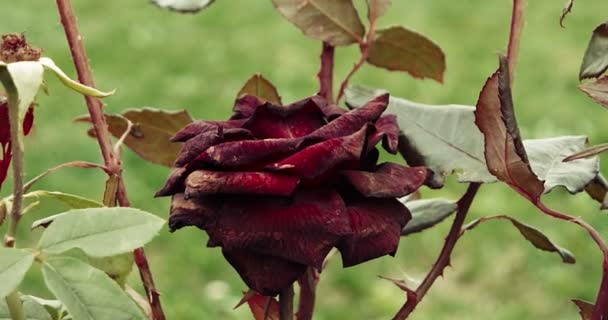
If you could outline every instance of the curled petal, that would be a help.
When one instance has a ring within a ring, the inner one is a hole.
[[[248,118],[252,117],[255,112],[257,108],[265,103],[257,97],[252,95],[244,95],[236,100],[233,110],[234,113],[230,119],[239,119]]]
[[[222,143],[211,147],[197,157],[193,162],[200,162],[213,165],[222,168],[235,168],[245,166],[252,166],[259,162],[264,161],[270,158],[275,158],[296,150],[301,142],[301,139],[265,139],[263,140],[247,140]]]
[[[356,203],[350,204],[347,208],[352,234],[344,238],[337,247],[341,253],[344,267],[348,267],[389,254],[394,255],[397,249],[400,238],[400,231],[411,218],[411,215],[405,206],[397,200],[393,198],[367,198]]]
[[[309,146],[287,158],[279,162],[269,165],[266,169],[284,172],[295,175],[302,178],[313,179],[323,175],[338,167],[347,163],[360,160],[365,147],[370,126],[365,125],[354,133],[348,136],[332,139]]]
[[[388,105],[388,93],[375,98],[362,107],[347,112],[332,121],[328,124],[317,130],[306,137],[308,140],[325,140],[350,135],[362,128],[369,122],[375,122],[386,109]]]
[[[302,264],[295,263],[279,258],[255,253],[243,250],[225,250],[224,248],[223,253],[225,258],[237,271],[248,287],[266,296],[274,296],[297,280],[306,270],[307,266]]]
[[[170,232],[173,232],[181,228],[188,226],[195,226],[201,229],[205,229],[214,221],[216,209],[215,208],[215,201],[212,199],[185,199],[183,192],[173,195],[170,212],[169,225]]]
[[[350,234],[350,226],[343,200],[337,192],[330,189],[319,189],[315,190],[298,191],[292,199],[264,197],[249,197],[227,198],[222,201],[222,206],[217,213],[217,224],[208,229],[211,243],[229,250],[241,249],[282,258],[291,261],[320,268],[325,257],[336,244],[341,237]]]
[[[184,191],[184,183],[187,173],[187,169],[183,167],[179,168],[173,168],[162,189],[158,191],[155,195],[155,197],[160,197],[172,195]]]
[[[196,197],[221,193],[234,194],[254,194],[267,195],[288,196],[292,194],[300,180],[296,177],[266,172],[223,172],[202,170],[198,170],[191,173],[186,180],[186,188],[185,193],[187,198]]]
[[[211,131],[216,131],[218,126],[224,129],[240,128],[248,119],[236,119],[238,120],[218,121],[196,121],[191,123],[187,125],[175,134],[170,140],[173,142],[184,142],[204,132]]]
[[[386,198],[393,197],[403,197],[417,190],[423,185],[427,178],[429,171],[424,167],[407,167],[392,163],[383,163],[375,172],[371,172],[352,170],[343,171],[342,174],[354,188],[366,197]]]
[[[239,128],[229,129],[224,129],[218,126],[215,130],[205,131],[186,141],[175,163],[176,166],[184,166],[210,147],[225,141],[236,141],[249,139],[253,139],[253,135],[248,130]]]
[[[390,114],[381,117],[374,123],[376,130],[370,138],[369,147],[375,146],[381,139],[383,142],[383,148],[392,154],[396,154],[398,150],[398,144],[399,128],[397,122],[397,116]]]

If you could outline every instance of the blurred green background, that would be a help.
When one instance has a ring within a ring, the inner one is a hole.
[[[220,1],[199,15],[181,15],[156,8],[144,0],[131,1],[117,0],[94,1],[74,0],[74,5],[99,89],[117,88],[117,94],[105,100],[108,112],[119,112],[125,108],[148,106],[170,109],[187,108],[195,118],[222,119],[228,116],[236,93],[251,74],[259,72],[275,83],[286,103],[315,93],[318,88],[316,77],[320,44],[304,36],[276,12],[269,1]],[[411,319],[577,319],[577,312],[569,298],[593,300],[599,283],[601,258],[596,246],[579,227],[544,216],[502,184],[483,186],[468,219],[486,215],[509,213],[546,231],[556,242],[572,251],[578,259],[577,265],[563,265],[557,255],[537,251],[504,221],[490,222],[464,237],[458,244],[444,279],[439,279]],[[517,111],[523,134],[526,138],[587,133],[592,143],[608,142],[608,132],[604,125],[608,114],[576,89],[578,66],[592,29],[606,18],[597,1],[578,1],[563,30],[557,23],[563,1],[530,1],[514,91]],[[427,35],[441,46],[447,55],[447,71],[444,85],[364,66],[351,83],[385,88],[395,95],[431,104],[474,104],[483,83],[497,65],[496,53],[504,50],[512,1],[452,0],[395,1],[391,10],[379,23],[379,27],[401,24]],[[205,249],[206,235],[192,228],[171,235],[165,230],[147,249],[168,319],[249,319],[247,307],[232,310],[246,287],[216,249]],[[402,239],[397,258],[386,257],[343,271],[338,257],[333,258],[319,285],[316,319],[389,319],[405,300],[401,290],[376,276],[422,278],[435,259],[449,227],[447,222],[430,231]],[[53,76],[46,77],[50,95],[40,95],[35,131],[26,141],[27,177],[31,177],[51,166],[72,160],[101,161],[96,142],[86,136],[86,126],[70,121],[86,112],[82,97],[64,88]],[[71,76],[75,74],[53,1],[0,0],[0,33],[25,31],[31,43],[39,47]],[[152,199],[153,194],[164,182],[168,169],[145,162],[126,149],[124,157],[126,183],[132,204],[166,218],[169,199]],[[65,169],[44,180],[38,188],[75,193],[100,200],[105,176],[95,170]],[[559,189],[546,197],[551,207],[588,219],[608,239],[607,217],[586,194],[571,196]],[[66,209],[49,201],[27,215],[21,226],[20,246],[34,244],[40,231],[28,232],[27,227],[32,220]],[[336,82],[341,80],[358,57],[356,47],[337,49]],[[43,287],[39,269],[31,270],[21,290],[29,294],[50,295]],[[466,186],[451,182],[441,191],[422,190],[425,197],[443,196],[457,199]],[[3,197],[12,190],[9,182],[0,190]],[[137,287],[139,280],[135,270],[130,282]]]

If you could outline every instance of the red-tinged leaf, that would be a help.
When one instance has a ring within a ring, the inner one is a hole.
[[[368,12],[368,20],[371,22],[377,20],[377,19],[385,14],[392,4],[392,0],[367,0]]]
[[[399,242],[401,230],[412,217],[406,207],[397,200],[390,198],[367,198],[365,199],[360,199],[354,203],[350,203],[347,208],[352,234],[344,238],[341,243],[337,246],[342,256],[343,266],[348,267],[386,255],[395,255]]]
[[[603,74],[608,67],[608,23],[604,23],[595,28],[583,58],[579,74],[579,79],[592,78],[596,78]]]
[[[350,184],[359,192],[366,197],[386,198],[393,197],[403,197],[415,191],[423,185],[429,173],[425,167],[405,167],[401,165],[392,163],[383,163],[376,171],[372,172],[353,170],[342,171],[342,173]]]
[[[567,0],[566,3],[563,8],[561,13],[559,22],[561,27],[565,27],[564,22],[564,21],[566,17],[572,10],[574,2],[574,0]]]
[[[347,45],[363,41],[365,29],[353,4],[353,0],[334,0],[330,1],[322,0],[272,0],[275,7],[285,18],[302,30],[304,34],[310,37],[327,42],[335,46]]]
[[[607,108],[608,108],[608,76],[603,76],[591,82],[584,83],[578,86],[578,88],[590,97],[597,103]]]
[[[537,201],[544,192],[544,183],[540,181],[530,167],[516,123],[510,90],[510,79],[506,59],[502,56],[499,70],[488,79],[481,92],[475,112],[475,123],[484,136],[485,153],[486,163],[490,173],[533,201]]]
[[[282,104],[281,99],[279,95],[275,86],[268,80],[259,74],[256,74],[250,78],[241,89],[237,95],[237,99],[245,95],[249,95],[254,96],[266,102],[270,102],[276,104]]]
[[[255,320],[279,320],[279,305],[277,300],[271,297],[263,296],[256,293],[254,296],[246,300],[253,315]]]
[[[407,72],[416,78],[430,78],[442,83],[446,66],[446,62],[444,53],[439,46],[424,36],[400,26],[377,31],[377,36],[371,44],[369,55],[367,61],[371,64],[392,71],[402,71]]]
[[[557,253],[562,259],[563,263],[573,264],[576,262],[575,257],[568,250],[554,244],[547,236],[537,229],[521,222],[514,218],[504,215],[498,215],[500,216],[483,217],[474,221],[463,227],[462,233],[473,229],[483,222],[491,220],[502,219],[510,221],[513,226],[517,228],[521,235],[537,248],[544,251],[553,252]]]
[[[578,299],[573,299],[572,302],[578,307],[580,316],[581,316],[581,320],[592,320],[593,311],[595,306],[591,303]]]
[[[604,143],[602,144],[596,145],[583,150],[573,154],[567,157],[562,161],[564,162],[568,162],[576,160],[583,159],[595,156],[608,150],[608,143]]]
[[[218,194],[254,194],[267,195],[288,196],[292,194],[299,182],[297,177],[290,176],[266,172],[223,172],[202,170],[198,170],[193,172],[187,177],[185,194],[187,198]]]
[[[274,296],[284,289],[292,284],[306,272],[307,266],[291,262],[280,258],[259,254],[244,250],[228,250],[224,249],[222,252],[227,261],[235,268],[247,286],[265,296]]]
[[[130,132],[126,137],[124,144],[144,159],[150,162],[170,167],[173,165],[181,148],[179,144],[170,142],[170,138],[183,127],[192,122],[192,118],[187,111],[168,112],[163,110],[148,108],[142,109],[132,109],[128,110],[122,114],[106,114],[106,119],[109,130],[115,138],[119,138],[124,135],[128,127],[128,121],[133,122],[133,127]],[[89,117],[81,117],[76,121],[86,121]],[[91,128],[88,133],[94,137],[94,132]]]
[[[210,246],[220,246],[228,250],[246,250],[316,267],[320,269],[326,256],[342,236],[350,234],[350,226],[344,202],[338,193],[330,189],[319,189],[315,190],[299,190],[292,199],[271,197],[251,197],[239,196],[227,197],[219,201],[216,211],[218,221],[207,229],[210,237]]]

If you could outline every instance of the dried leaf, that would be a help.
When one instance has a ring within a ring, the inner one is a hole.
[[[608,150],[608,143],[604,143],[602,144],[596,145],[575,153],[567,157],[562,161],[567,162],[568,162],[576,160],[589,158],[595,156]]]
[[[406,206],[412,215],[412,218],[402,230],[401,235],[403,236],[422,231],[426,229],[430,228],[439,223],[452,214],[458,209],[456,203],[450,200],[439,198],[434,199],[427,199],[404,202],[401,200]]]
[[[184,13],[195,13],[210,6],[216,0],[152,0],[152,3],[160,7],[179,12]]]
[[[566,17],[572,10],[573,4],[574,4],[574,0],[567,0],[567,1],[564,7],[560,16],[560,20],[559,22],[561,27],[565,27],[564,22],[564,21]]]
[[[441,83],[443,80],[446,64],[445,55],[439,46],[424,36],[420,34],[400,26],[379,30],[378,29],[376,38],[372,41],[367,61],[371,64],[392,71],[402,71],[407,72],[416,78],[431,78]]]
[[[591,303],[581,300],[577,299],[573,299],[572,302],[578,307],[580,316],[582,320],[592,320],[592,318],[593,310],[595,306]]]
[[[558,253],[564,263],[574,264],[576,261],[573,255],[567,250],[556,245],[544,234],[540,231],[509,216],[503,215],[498,216],[484,217],[473,221],[464,227],[461,234],[476,227],[481,223],[486,221],[500,219],[509,220],[513,226],[517,228],[521,235],[534,245],[536,248],[545,251]]]
[[[375,20],[380,17],[383,16],[390,7],[392,4],[392,0],[367,0],[368,10],[368,19],[370,22]]]
[[[128,120],[134,124],[130,134],[125,139],[124,144],[143,158],[148,161],[170,167],[172,166],[181,148],[180,144],[172,143],[169,139],[180,129],[192,121],[192,118],[186,110],[171,112],[150,108],[144,108],[142,109],[130,109],[122,114],[106,114],[106,119],[110,131],[114,137],[119,138],[123,135],[128,126]],[[89,117],[82,117],[75,120],[78,121],[85,121]],[[94,131],[91,129],[88,134],[94,135]]]
[[[608,23],[604,23],[595,28],[583,58],[578,79],[593,78],[598,77],[605,72],[608,67]]]
[[[259,294],[255,294],[255,295],[248,299],[247,302],[250,308],[255,320],[279,320],[279,304],[274,298],[270,297],[263,296]]]
[[[257,97],[263,101],[270,102],[274,104],[282,105],[281,98],[278,93],[276,87],[268,80],[259,74],[256,74],[250,78],[241,89],[237,95],[237,99],[245,95],[251,95]]]
[[[585,191],[595,200],[601,203],[601,209],[603,210],[608,209],[608,183],[604,177],[600,174],[594,179],[585,187]]]
[[[591,82],[584,83],[578,86],[579,90],[583,91],[586,94],[591,98],[597,103],[607,108],[608,108],[608,76],[603,76]]]
[[[348,45],[353,43],[362,42],[365,31],[364,27],[353,4],[353,0],[334,0],[330,1],[322,0],[272,0],[274,5],[281,14],[291,22],[303,31],[304,34],[310,37],[327,42],[335,46]]]

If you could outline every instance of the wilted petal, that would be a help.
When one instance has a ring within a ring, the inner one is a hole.
[[[369,102],[364,106],[347,112],[332,121],[326,125],[307,136],[306,138],[312,140],[325,140],[350,135],[362,128],[366,123],[376,121],[388,106],[388,93],[377,97]]]
[[[375,122],[375,126],[376,130],[369,139],[369,147],[375,146],[381,139],[383,142],[383,148],[392,154],[396,154],[398,150],[398,144],[399,128],[397,122],[397,117],[394,115],[386,115],[381,117]]]
[[[243,127],[250,130],[258,139],[289,138],[296,138],[304,136],[322,127],[326,123],[323,118],[323,114],[317,105],[312,99],[309,98],[287,106],[279,106],[267,103],[256,108],[254,113],[249,120]]]
[[[267,167],[268,170],[275,170],[295,175],[302,178],[313,179],[323,175],[333,169],[338,168],[342,165],[351,162],[360,160],[367,140],[367,136],[370,126],[365,125],[354,133],[348,136],[332,139],[309,146],[287,158],[277,163],[272,164]]]
[[[397,200],[392,198],[367,198],[351,204],[347,207],[352,233],[341,241],[338,247],[341,253],[344,267],[348,267],[389,254],[394,255],[397,249],[400,238],[400,231],[411,217],[409,212],[406,207]]]
[[[424,167],[407,167],[392,163],[384,163],[374,172],[370,172],[354,170],[343,171],[342,173],[351,185],[365,197],[385,198],[394,197],[403,197],[417,190],[423,185],[428,175],[428,170]]]
[[[191,173],[186,180],[186,189],[185,193],[188,198],[221,193],[232,194],[254,194],[267,195],[288,196],[292,194],[300,180],[296,177],[266,172],[230,172],[199,170]]]
[[[170,140],[173,142],[184,142],[204,132],[217,130],[218,125],[224,129],[229,129],[240,128],[248,119],[236,119],[238,120],[218,121],[196,121],[189,124],[175,134]]]
[[[274,296],[297,280],[306,270],[307,266],[295,263],[279,258],[250,252],[243,250],[225,250],[222,251],[227,261],[235,268],[248,287],[266,296]]]
[[[177,193],[172,198],[172,202],[170,211],[169,226],[171,232],[175,231],[183,227],[190,226],[195,226],[201,229],[206,229],[214,220],[216,210],[214,206],[215,202],[213,199],[190,199],[186,200],[183,193]]]
[[[222,143],[211,147],[197,157],[193,162],[201,162],[223,168],[233,168],[253,165],[259,162],[287,154],[296,150],[302,139],[265,139],[263,140],[247,140]]]
[[[253,139],[253,136],[249,130],[239,128],[229,129],[224,129],[218,126],[215,130],[206,131],[186,141],[175,163],[175,165],[180,167],[185,165],[197,157],[197,156],[210,147],[219,143],[229,141],[236,141],[248,139]]]
[[[183,167],[179,168],[173,168],[162,189],[158,191],[155,195],[155,197],[160,197],[167,196],[175,194],[184,190],[184,183],[187,173],[187,169]]]
[[[211,243],[229,250],[241,249],[283,258],[287,260],[320,268],[326,255],[342,236],[350,234],[350,225],[343,200],[337,192],[330,189],[319,189],[298,191],[293,199],[262,197],[238,197],[224,199],[218,212],[217,224],[208,229]]]
[[[257,108],[265,103],[255,96],[249,95],[244,96],[237,99],[233,108],[233,116],[229,119],[239,119],[250,118],[254,113]]]

